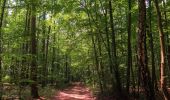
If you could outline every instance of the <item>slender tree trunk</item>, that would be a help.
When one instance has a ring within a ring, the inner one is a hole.
[[[55,68],[56,63],[55,65],[56,55],[56,50],[55,46],[56,40],[56,34],[55,32],[53,38],[53,42],[52,55],[52,60],[51,67],[52,65],[51,70],[51,83],[54,84],[54,78],[55,74],[54,76]]]
[[[99,61],[97,51],[95,40],[95,38],[93,34],[90,35],[92,35],[91,38],[93,48],[95,61],[95,65],[98,77],[99,81],[100,89],[103,94],[103,88],[102,83],[100,78],[99,65]],[[87,15],[88,13],[88,17],[90,26],[90,31],[92,34],[93,30],[92,32],[92,26],[91,21],[90,14],[88,11]]]
[[[47,37],[46,46],[46,54],[45,59],[46,73],[46,80],[47,82],[45,82],[45,87],[48,83],[48,77],[47,78],[48,74],[48,67],[47,69],[48,63],[48,58],[49,46],[49,42],[51,29],[51,26],[49,26],[48,29]]]
[[[112,56],[111,51],[111,46],[109,45],[111,45],[110,41],[110,37],[108,23],[107,12],[107,8],[105,8],[106,12],[104,13],[105,21],[105,27],[106,39],[106,43],[107,41],[106,46],[108,57],[109,63],[109,67],[111,75],[112,91],[113,89],[113,92],[116,86],[115,85],[114,76],[113,72],[114,74],[114,68]]]
[[[98,45],[99,57],[99,61],[101,72],[100,70],[101,76],[100,77],[102,78],[100,78],[102,82],[102,87],[104,92],[106,88],[106,82],[105,78],[104,67],[102,58],[102,54],[101,41],[100,37],[97,35]],[[99,31],[99,33],[100,33],[100,32]]]
[[[65,54],[65,82],[68,83],[68,56],[69,55]]]
[[[2,87],[3,89],[2,84],[2,56],[1,58],[2,54],[2,41],[3,37],[2,36],[2,29],[4,14],[5,10],[6,0],[4,0],[3,3],[1,10],[0,23],[0,100],[2,97]]]
[[[152,88],[151,79],[147,63],[148,63],[147,61],[147,57],[146,42],[146,7],[145,0],[139,0],[139,19],[138,26],[139,24],[138,29],[138,63],[140,70],[140,79],[142,80],[142,84],[145,91],[146,97],[147,100],[155,100],[154,89]]]
[[[135,97],[136,88],[135,79],[134,70],[132,66],[131,65],[131,69],[129,70],[131,70],[132,82],[132,87],[133,85],[132,90],[133,94]],[[129,90],[129,92],[130,92],[130,91]]]
[[[127,60],[128,58],[127,66],[128,64],[127,69],[127,76],[126,87],[127,93],[129,93],[130,79],[130,70],[132,66],[132,56],[131,43],[131,0],[128,0],[128,56]]]
[[[103,71],[103,65],[102,60],[101,56],[102,58],[101,47],[100,37],[102,37],[102,36],[98,23],[100,15],[99,17],[98,14],[98,7],[99,5],[97,1],[95,1],[95,14],[96,20],[95,18],[96,22],[95,21],[96,25],[97,29],[98,27],[98,32],[95,36],[96,38],[96,42],[98,43],[95,43],[96,47],[96,49],[98,57],[98,64],[99,62],[98,66],[99,64],[98,68],[99,82],[101,86],[100,85],[102,92],[101,90],[102,94],[104,90],[103,84],[104,86],[104,79],[103,81],[104,77],[103,79],[104,74]]]
[[[170,44],[169,39],[170,34],[169,36],[168,25],[168,21],[167,16],[166,5],[165,0],[163,0],[164,14],[163,12],[164,16],[165,23],[165,27],[166,33],[165,31],[166,37],[165,35],[166,40],[167,54],[167,60],[168,64],[167,62],[169,69],[170,72],[170,45],[169,42]]]
[[[100,89],[103,94],[103,86],[101,80],[99,66],[100,68],[99,61],[97,51],[97,49],[94,36],[92,34],[92,43],[94,51],[95,62],[97,74],[98,76],[100,88]]]
[[[149,0],[148,16],[148,25],[149,27],[148,31],[149,43],[150,47],[151,57],[152,71],[152,86],[154,86],[154,89],[158,90],[156,78],[155,62],[154,45],[153,43],[152,28],[152,17],[151,10],[152,12],[151,0]]]
[[[167,40],[168,38],[167,43],[167,59],[169,70],[169,74],[170,72],[170,51],[169,38],[168,39],[169,35],[168,34]]]
[[[42,70],[42,76],[43,74],[42,81],[42,87],[45,87],[46,85],[46,77],[47,79],[46,75],[47,77],[46,72],[47,69],[46,66],[47,68],[46,63],[46,27],[45,23],[46,17],[46,12],[43,12],[43,20],[44,22],[42,28],[44,29],[42,30],[43,32],[42,31],[43,35],[42,39],[43,37],[42,42],[42,65],[43,63],[42,67],[43,65]]]
[[[159,33],[160,37],[160,50],[161,58],[160,73],[160,84],[161,90],[163,93],[165,100],[170,100],[170,96],[166,87],[166,82],[165,67],[165,44],[164,35],[162,22],[162,18],[158,2],[158,0],[154,0],[154,2],[157,14],[158,28]]]
[[[31,36],[31,31],[30,33],[31,29],[31,7],[29,4],[27,8],[29,12],[28,13],[27,27],[27,36]],[[30,44],[31,46],[30,42],[31,44],[31,40],[30,39],[28,40],[27,38],[25,46],[26,53],[27,55],[31,54],[31,49],[30,51],[31,48]],[[26,79],[29,79],[29,75],[30,71],[29,73],[30,69],[30,61],[27,59],[25,63],[26,63],[27,68],[26,69]]]
[[[32,2],[31,9],[31,51],[32,55],[31,66],[31,72],[30,76],[32,81],[33,81],[31,85],[31,94],[33,98],[39,98],[38,92],[37,81],[37,63],[36,59],[37,61],[36,56],[37,52],[36,48],[37,49],[36,34],[36,8],[34,4],[36,4]]]
[[[112,8],[112,4],[111,0],[109,0],[109,8],[110,22],[110,26],[112,34],[111,33],[112,39],[112,48],[113,52],[112,50],[113,54],[112,56],[113,62],[114,72],[116,80],[116,86],[117,90],[119,93],[120,95],[122,92],[122,88],[121,81],[120,77],[119,70],[117,62],[116,48],[115,33],[113,19],[113,13],[112,15],[113,11]]]

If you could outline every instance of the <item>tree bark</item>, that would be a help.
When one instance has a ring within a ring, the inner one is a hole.
[[[167,55],[166,54],[167,58],[167,60],[168,64],[167,62],[169,69],[170,72],[170,43],[169,45],[170,41],[169,43],[169,37],[168,24],[167,13],[166,8],[166,4],[165,0],[161,0],[163,1],[164,12],[163,12],[165,23],[165,27],[164,27],[166,31],[165,34],[166,34],[165,37],[166,41],[166,45],[165,43],[166,47]]]
[[[3,37],[2,36],[2,29],[4,14],[5,10],[6,0],[4,0],[3,3],[1,10],[0,23],[0,100],[2,97],[2,87],[3,89],[2,84],[2,56],[1,58],[2,54],[2,41]]]
[[[114,76],[116,76],[112,73],[114,73],[114,66],[112,57],[111,48],[110,35],[112,34],[109,34],[108,20],[107,15],[108,15],[108,11],[106,10],[108,10],[106,6],[105,10],[107,11],[104,13],[105,24],[105,28],[106,40],[106,48],[108,56],[109,64],[109,68],[111,75],[112,91],[113,90],[114,92],[115,86],[116,88],[115,83]]]
[[[145,0],[139,0],[139,17],[138,21],[139,19],[138,26],[138,65],[140,72],[140,78],[142,81],[142,85],[145,91],[146,97],[147,100],[155,100],[154,89],[152,88],[151,79],[147,63],[148,63],[147,61],[147,57],[146,42],[146,7]]]
[[[31,9],[31,52],[32,56],[31,65],[31,72],[30,76],[32,81],[31,88],[31,94],[33,98],[39,98],[38,90],[37,83],[38,85],[37,80],[37,60],[36,62],[37,58],[36,60],[37,49],[36,51],[37,47],[36,34],[36,8],[34,4],[36,4],[32,2]]]
[[[112,52],[113,66],[115,76],[116,80],[116,86],[117,90],[119,93],[117,94],[122,94],[122,88],[121,81],[120,77],[119,70],[117,62],[116,46],[115,35],[114,25],[113,20],[113,13],[112,15],[113,11],[112,8],[112,4],[111,0],[109,0],[109,8],[110,22],[111,33],[112,41]]]
[[[99,61],[98,56],[97,49],[95,41],[95,38],[93,34],[92,35],[93,30],[92,32],[92,26],[91,21],[90,14],[88,11],[87,15],[88,13],[88,19],[90,26],[90,31],[92,36],[91,37],[91,38],[93,49],[95,61],[95,66],[97,73],[98,76],[100,89],[103,94],[103,88],[100,75],[99,68]]]
[[[164,35],[162,22],[162,18],[158,2],[158,0],[154,0],[155,8],[156,8],[157,16],[158,28],[160,39],[160,52],[161,58],[160,73],[160,84],[161,90],[164,96],[164,99],[166,100],[170,100],[170,96],[167,89],[166,85],[166,81],[165,68],[165,44]]]
[[[152,85],[156,91],[157,90],[158,90],[156,78],[155,62],[154,45],[153,42],[152,27],[152,15],[151,10],[152,12],[151,0],[149,0],[148,16],[148,27],[149,25],[148,30],[149,43],[150,47],[151,58],[152,72]]]
[[[43,22],[44,20],[42,28],[44,29],[42,30],[43,32],[42,31],[43,35],[42,39],[43,37],[42,42],[42,65],[43,63],[42,68],[42,76],[43,74],[42,81],[42,87],[45,87],[46,85],[46,77],[47,79],[46,75],[47,77],[46,72],[47,69],[46,66],[47,68],[46,63],[46,27],[45,23],[46,17],[46,12],[43,12]]]
[[[106,82],[105,78],[104,67],[102,57],[102,52],[101,39],[99,36],[100,32],[99,32],[96,37],[97,37],[98,48],[99,56],[99,61],[100,71],[100,75],[101,73],[100,78],[101,80],[99,81],[102,81],[102,85],[103,91],[104,92],[106,88]]]
[[[54,33],[53,40],[53,44],[52,53],[52,57],[51,70],[51,83],[54,84],[54,81],[55,77],[54,79],[55,74],[54,74],[56,67],[55,69],[55,65],[56,65],[58,64],[55,64],[56,58],[56,46],[55,48],[56,40],[56,33]]]
[[[128,54],[128,58],[126,59],[128,59],[127,66],[127,74],[126,87],[127,93],[129,94],[130,79],[130,70],[132,66],[132,56],[131,43],[131,0],[128,0],[128,31],[127,29],[128,33],[128,52],[127,50]]]

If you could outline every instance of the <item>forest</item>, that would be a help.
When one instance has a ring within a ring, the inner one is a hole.
[[[0,100],[170,100],[170,0],[0,0]]]

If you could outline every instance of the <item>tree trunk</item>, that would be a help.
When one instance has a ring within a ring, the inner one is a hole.
[[[166,4],[165,0],[163,0],[163,4],[164,10],[163,15],[164,13],[165,27],[166,33],[165,31],[166,37],[165,35],[166,41],[166,45],[165,43],[166,47],[167,55],[166,54],[167,58],[167,60],[168,64],[167,62],[169,69],[170,72],[170,43],[169,45],[170,41],[169,43],[169,37],[168,24],[167,13],[166,8]]]
[[[1,58],[2,52],[2,38],[3,40],[2,33],[2,29],[4,14],[5,10],[6,0],[4,0],[1,10],[0,23],[0,100],[2,97],[2,87],[3,89],[2,84],[2,56]]]
[[[42,28],[44,29],[42,30],[43,32],[42,31],[43,35],[42,39],[43,37],[42,42],[42,65],[43,63],[42,68],[42,76],[43,74],[42,81],[42,87],[45,87],[46,85],[46,77],[47,79],[46,75],[47,77],[46,72],[47,69],[46,66],[47,68],[46,63],[46,27],[45,23],[46,17],[46,12],[43,12],[43,22],[44,20]]]
[[[166,87],[166,82],[165,67],[165,45],[164,34],[163,30],[162,19],[160,18],[162,18],[158,2],[158,0],[155,0],[154,2],[157,14],[158,28],[159,33],[160,37],[160,52],[161,58],[160,73],[160,84],[161,90],[163,93],[165,100],[170,100],[170,96]]]
[[[99,81],[100,89],[103,94],[103,86],[101,81],[100,72],[100,68],[99,70],[100,65],[99,64],[99,60],[97,52],[97,49],[95,41],[95,37],[93,35],[92,33],[92,42],[94,54],[95,60],[96,69]]]
[[[31,6],[31,12],[32,10],[31,15],[31,52],[32,56],[31,65],[31,72],[30,76],[32,81],[31,88],[31,94],[33,98],[39,98],[38,92],[37,81],[37,63],[36,59],[37,61],[36,56],[37,52],[36,48],[37,50],[36,35],[36,8],[34,4],[36,4],[32,2],[33,4]]]
[[[152,17],[151,10],[152,12],[151,0],[149,0],[148,16],[148,24],[149,28],[148,31],[149,43],[150,47],[151,57],[152,71],[152,85],[154,88],[154,89],[158,90],[156,78],[155,62],[154,45],[153,43],[152,28]]]
[[[45,56],[46,54],[45,59],[46,72],[45,70],[46,74],[45,80],[46,81],[47,81],[46,83],[45,81],[45,85],[46,86],[48,84],[48,77],[47,78],[48,74],[48,58],[49,44],[50,34],[51,30],[51,26],[49,26],[48,29],[47,37],[46,46],[46,51]]]
[[[117,90],[119,93],[117,94],[122,94],[122,88],[121,81],[120,77],[119,70],[117,62],[116,48],[115,33],[114,28],[113,17],[113,13],[112,15],[113,11],[112,8],[112,4],[111,0],[109,0],[109,8],[110,22],[111,33],[113,34],[111,34],[112,38],[112,48],[113,56],[112,54],[113,63],[113,67],[116,80],[116,86]]]
[[[53,44],[52,53],[52,57],[51,70],[51,83],[54,84],[54,78],[55,74],[54,73],[56,68],[55,67],[56,63],[55,65],[56,57],[56,46],[55,48],[56,40],[56,33],[54,33],[53,40]]]
[[[126,87],[127,93],[129,93],[130,79],[130,70],[132,66],[132,56],[131,43],[131,0],[128,0],[128,31],[127,29],[128,33],[128,56],[127,60],[128,58],[127,67],[127,76]]]
[[[155,100],[154,89],[152,88],[151,79],[147,63],[147,58],[146,43],[146,7],[145,0],[139,0],[139,16],[138,20],[139,18],[138,27],[138,64],[140,72],[140,78],[142,81],[142,85],[145,91],[146,97],[147,100]]]
[[[104,92],[106,88],[106,81],[105,77],[104,68],[102,57],[102,49],[101,42],[102,44],[101,39],[98,34],[97,36],[98,49],[99,55],[99,65],[101,70],[100,73],[101,73],[100,78],[101,80],[99,81],[102,81],[102,85],[104,85],[102,87]],[[100,35],[100,32],[99,33]]]

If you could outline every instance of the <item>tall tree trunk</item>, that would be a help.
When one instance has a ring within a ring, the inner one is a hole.
[[[119,70],[117,62],[116,48],[115,33],[113,19],[113,13],[112,15],[113,11],[112,8],[112,4],[111,0],[109,0],[109,8],[110,22],[111,33],[113,34],[111,34],[112,38],[112,48],[113,56],[112,54],[113,63],[113,67],[116,80],[116,86],[117,90],[119,93],[120,95],[122,92],[122,88],[121,81],[120,77]]]
[[[35,4],[36,3],[32,2],[31,9],[31,51],[32,55],[31,66],[31,72],[30,76],[32,81],[33,81],[31,85],[31,94],[33,98],[39,98],[38,90],[37,83],[38,85],[37,80],[37,63],[36,59],[37,61],[36,56],[37,52],[36,48],[37,50],[36,35],[36,9]]]
[[[108,20],[107,15],[107,10],[106,8],[106,13],[104,14],[105,18],[105,31],[106,35],[107,47],[107,51],[109,62],[109,66],[111,75],[112,89],[114,89],[115,85],[114,79],[113,68],[114,67],[113,64],[111,52],[110,39],[109,31],[108,26],[108,22],[107,18]]]
[[[31,31],[30,33],[31,29],[31,6],[29,5],[28,4],[28,8],[27,8],[29,12],[28,13],[27,27],[27,36],[31,36]],[[27,55],[31,54],[31,45],[30,47],[31,43],[30,45],[31,41],[30,39],[28,40],[27,38],[25,46],[26,54]],[[30,63],[31,62],[27,59],[25,63],[26,63],[27,68],[26,69],[26,79],[29,79]]]
[[[169,39],[170,34],[169,36],[168,25],[167,13],[166,8],[166,4],[165,0],[163,0],[164,14],[163,12],[164,16],[165,23],[165,27],[166,33],[165,31],[166,37],[165,35],[166,40],[166,44],[165,44],[167,48],[166,51],[167,49],[167,60],[168,64],[167,62],[169,69],[170,72],[170,45],[169,42],[170,44]]]
[[[65,83],[69,83],[70,81],[70,64],[71,60],[69,59],[71,59],[69,54],[67,52],[65,55]]]
[[[162,18],[158,2],[158,0],[154,0],[154,2],[157,14],[158,28],[159,33],[160,37],[160,52],[161,58],[160,73],[160,84],[161,90],[163,93],[164,97],[166,100],[170,100],[170,96],[166,87],[166,82],[165,67],[165,44],[164,35],[162,22]]]
[[[100,31],[97,35],[98,51],[99,51],[99,65],[101,70],[100,73],[101,73],[100,78],[101,80],[99,81],[102,81],[102,86],[104,92],[106,88],[106,82],[105,78],[104,67],[102,57],[102,50],[101,45],[102,41],[101,43],[101,38],[99,37]]]
[[[109,64],[109,68],[111,75],[112,91],[113,89],[113,92],[116,86],[115,85],[115,81],[114,76],[116,76],[112,73],[114,73],[114,66],[112,57],[111,48],[110,37],[108,23],[108,18],[107,17],[108,13],[107,9],[108,11],[107,7],[105,8],[106,12],[104,14],[105,23],[105,27],[106,39],[106,47],[108,56]]]
[[[55,48],[56,40],[56,33],[54,33],[53,40],[53,44],[52,53],[52,57],[51,70],[51,83],[54,84],[54,78],[55,74],[54,76],[55,68],[56,63],[55,65],[56,57],[56,46]]]
[[[127,29],[128,33],[128,56],[127,60],[128,58],[127,67],[127,75],[126,88],[128,94],[129,92],[130,78],[130,70],[132,66],[132,56],[131,43],[131,0],[128,0],[128,31]]]
[[[2,36],[2,29],[4,14],[5,10],[6,0],[4,0],[3,3],[1,10],[0,23],[0,100],[2,97],[2,87],[3,89],[2,84],[2,56],[1,58],[2,54],[2,41],[3,37]]]
[[[46,72],[45,70],[46,74],[46,78],[45,76],[46,79],[45,80],[46,82],[47,81],[46,83],[45,81],[45,85],[45,87],[48,83],[48,78],[47,75],[48,77],[48,67],[47,69],[48,63],[48,58],[49,44],[50,34],[51,30],[51,26],[48,27],[47,39],[46,43],[46,47],[45,60]]]
[[[152,28],[152,14],[151,13],[152,9],[151,0],[149,0],[148,16],[148,24],[149,28],[148,31],[149,43],[150,47],[151,57],[152,71],[152,86],[154,86],[154,89],[158,90],[156,78],[155,62],[154,45],[153,43]]]
[[[100,78],[99,65],[99,61],[98,57],[96,44],[94,34],[90,34],[92,35],[91,38],[93,49],[95,61],[95,66],[97,73],[99,81],[99,84],[101,92],[103,92],[103,88],[102,83]],[[92,25],[89,11],[87,14],[88,14],[88,18],[90,26],[90,32],[93,33],[92,29]]]
[[[42,87],[45,87],[46,85],[46,77],[47,79],[46,75],[47,77],[46,72],[47,69],[46,66],[47,68],[46,63],[46,27],[45,23],[46,17],[46,12],[43,12],[43,22],[44,20],[43,24],[42,29],[43,27],[43,33],[42,31],[43,35],[42,39],[43,37],[42,42],[42,65],[43,63],[42,68],[42,76],[43,74],[42,81]]]
[[[142,81],[142,85],[145,91],[146,97],[147,100],[155,100],[154,89],[152,88],[151,79],[147,63],[147,57],[146,42],[146,7],[145,0],[139,0],[139,16],[138,20],[139,18],[138,27],[138,65],[140,69],[140,78]]]
[[[103,94],[103,86],[101,81],[100,72],[100,68],[99,70],[100,65],[99,64],[99,60],[97,50],[95,39],[95,38],[92,33],[92,42],[94,54],[95,60],[96,69],[99,81],[100,89]]]
[[[68,83],[68,54],[65,54],[65,83]]]

